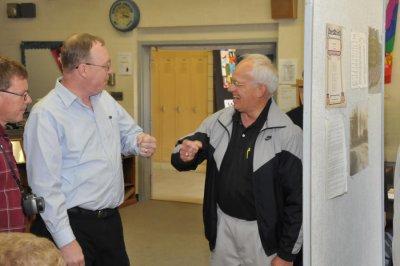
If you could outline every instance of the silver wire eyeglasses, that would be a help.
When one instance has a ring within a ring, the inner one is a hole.
[[[4,90],[0,91],[1,92],[2,92],[18,96],[23,97],[23,100],[26,101],[28,96],[29,96],[29,91],[27,91],[21,94],[16,93]]]
[[[236,80],[232,78],[231,79],[231,80],[227,82],[227,85],[230,86],[234,86],[238,88],[241,87],[245,86],[245,83],[241,83]]]
[[[107,63],[106,65],[99,65],[90,63],[80,63],[79,65],[75,67],[77,69],[79,66],[81,64],[92,66],[100,67],[104,69],[108,72],[109,71],[111,67],[111,63]]]

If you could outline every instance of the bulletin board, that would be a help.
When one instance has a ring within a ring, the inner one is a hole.
[[[303,199],[304,265],[346,266],[361,265],[369,266],[383,265],[384,254],[383,227],[383,87],[384,77],[383,66],[385,1],[375,0],[305,0],[304,115]],[[329,42],[328,36],[333,37],[333,42]]]

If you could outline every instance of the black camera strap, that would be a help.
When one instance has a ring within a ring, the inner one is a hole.
[[[11,160],[5,150],[2,144],[0,142],[0,147],[5,157],[12,172],[12,175],[20,190],[22,195],[24,195],[26,194],[25,190],[22,185],[16,174],[14,167],[11,162]]]

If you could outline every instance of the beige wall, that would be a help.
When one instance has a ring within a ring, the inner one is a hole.
[[[135,0],[141,11],[141,20],[137,29],[128,33],[121,33],[113,29],[109,22],[108,12],[113,0],[33,0],[17,2],[32,2],[36,4],[37,17],[33,19],[8,19],[6,15],[6,3],[10,1],[0,0],[0,54],[20,59],[19,47],[20,41],[58,41],[75,32],[87,32],[101,36],[105,39],[115,68],[118,52],[131,52],[133,57],[133,75],[129,76],[116,75],[117,84],[112,90],[124,92],[124,100],[120,103],[136,118],[137,114],[138,72],[138,42],[169,42],[194,43],[198,42],[210,44],[241,40],[246,42],[255,41],[278,41],[278,58],[297,58],[299,62],[299,76],[303,68],[303,34],[304,10],[303,1],[298,1],[298,19],[276,21],[271,18],[270,0],[226,0],[222,1],[208,0],[197,1],[191,0]],[[37,66],[46,69],[44,65],[37,61]]]
[[[170,41],[186,43],[200,42],[205,43],[218,43],[234,40],[268,40],[277,41],[278,58],[297,58],[299,62],[299,78],[303,69],[303,45],[304,1],[298,1],[298,19],[276,20],[271,19],[270,0],[204,0],[200,1],[188,0],[136,0],[141,12],[141,20],[137,29],[128,33],[120,33],[113,29],[109,22],[108,12],[113,0],[33,0],[17,2],[32,2],[36,4],[37,17],[33,19],[8,19],[6,15],[6,3],[10,1],[0,0],[0,54],[20,59],[19,45],[21,41],[58,41],[75,32],[88,32],[101,36],[106,40],[113,63],[117,62],[117,52],[131,52],[133,57],[133,76],[116,76],[117,84],[112,90],[124,92],[124,101],[120,102],[136,119],[137,115],[137,89],[138,65],[137,56],[138,42],[166,42]],[[400,142],[400,123],[396,122],[400,116],[400,111],[398,107],[400,100],[400,78],[396,78],[400,70],[400,52],[398,35],[394,51],[394,60],[392,84],[385,86],[385,160],[393,162],[396,158],[397,147]],[[46,68],[38,62],[38,67]]]

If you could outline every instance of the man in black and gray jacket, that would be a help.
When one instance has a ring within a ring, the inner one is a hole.
[[[278,76],[275,68],[267,57],[257,54],[249,54],[237,66],[228,89],[232,93],[234,106],[222,110],[205,119],[197,130],[179,140],[171,156],[172,165],[179,171],[193,170],[206,159],[207,164],[203,211],[205,234],[212,252],[210,265],[215,266],[244,265],[273,265],[292,265],[302,243],[302,130],[294,125],[287,115],[280,111],[271,97],[278,85]]]

